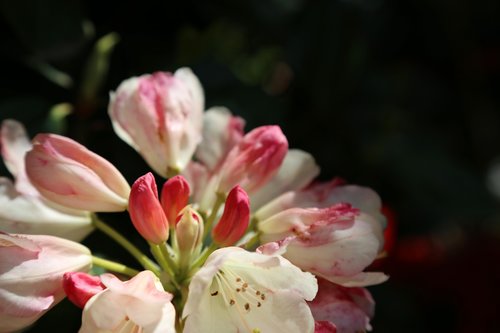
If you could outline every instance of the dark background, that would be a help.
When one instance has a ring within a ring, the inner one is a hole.
[[[108,93],[130,76],[188,66],[197,74],[205,88],[206,106],[224,105],[247,120],[247,129],[272,122],[281,125],[292,147],[312,152],[322,169],[321,180],[339,176],[350,182],[372,187],[381,195],[397,232],[396,241],[385,260],[377,266],[392,276],[387,284],[371,288],[377,302],[377,314],[372,323],[376,332],[496,332],[500,305],[500,227],[499,223],[500,173],[500,14],[499,0],[335,0],[143,1],[2,0],[0,8],[0,119],[14,118],[24,122],[31,135],[44,131],[58,132],[72,137],[116,164],[130,182],[149,170],[138,154],[115,136],[106,112]],[[40,320],[31,331],[77,331],[81,311],[65,302]],[[98,252],[119,260],[125,254],[96,232],[85,243]],[[110,214],[104,217],[132,238],[137,238],[124,214]]]

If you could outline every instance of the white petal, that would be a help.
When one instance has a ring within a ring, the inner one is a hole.
[[[319,174],[320,170],[313,157],[308,153],[304,151],[296,149],[290,149],[287,154],[277,174],[262,188],[251,195],[251,199],[252,209],[255,210],[262,206],[281,194],[289,191],[301,189],[307,185]]]
[[[10,179],[0,178],[0,220],[3,232],[30,234],[45,234],[57,236],[76,241],[80,241],[92,231],[91,218],[88,212],[70,210],[61,208],[61,210],[55,209],[49,206],[49,203],[40,197],[17,193]]]

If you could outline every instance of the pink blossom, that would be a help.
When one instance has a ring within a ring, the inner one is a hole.
[[[181,68],[174,73],[160,72],[128,79],[121,83],[116,92],[111,94],[111,99],[108,111],[117,135],[128,144],[138,151],[154,171],[166,178],[170,170],[177,171],[183,170],[191,159],[197,146],[201,140],[202,122],[202,116],[204,105],[204,97],[202,88],[198,79],[188,68]]]
[[[0,332],[9,332],[19,330],[33,323],[49,309],[63,299],[64,295],[62,280],[65,272],[76,271],[87,271],[91,268],[92,258],[89,250],[82,245],[68,240],[51,236],[25,235],[5,234],[0,232]]]
[[[86,303],[82,317],[82,325],[79,332],[84,333],[109,332],[131,333],[135,332],[156,333],[175,333],[175,309],[171,302],[173,296],[163,290],[159,281],[151,271],[143,271],[128,281],[123,282],[111,274],[105,274],[100,276],[102,284],[107,288],[96,294]]]
[[[48,234],[78,241],[84,238],[92,229],[90,216],[89,212],[62,207],[41,196],[31,183],[26,174],[25,165],[25,155],[32,147],[22,123],[12,120],[4,120],[0,130],[0,139],[1,153],[6,166],[15,179],[15,184],[8,178],[0,177],[0,221],[3,231],[12,233],[35,234]]]
[[[375,302],[366,288],[346,288],[322,279],[318,279],[318,293],[313,301],[308,303],[315,319],[315,320],[331,322],[335,325],[338,333],[354,333],[369,330],[371,330],[370,320],[374,315]]]
[[[258,223],[262,243],[285,241],[277,244],[284,256],[299,267],[334,282],[347,286],[376,284],[384,281],[388,278],[380,273],[363,273],[364,269],[373,262],[381,248],[382,243],[378,235],[378,223],[366,214],[359,215],[357,210],[346,204],[339,204],[331,207],[322,209],[314,208],[293,208],[286,210]]]
[[[42,195],[59,204],[70,208],[100,212],[125,210],[127,206],[130,187],[119,171],[108,161],[76,142],[68,138],[53,134],[38,134],[33,140],[33,149],[26,154],[26,171],[31,182]]]
[[[156,183],[153,174],[149,172],[135,181],[131,190],[129,202],[129,212],[133,225],[143,238],[155,244],[159,244],[167,240],[169,236],[169,222],[159,201]]]
[[[376,192],[369,188],[355,185],[347,185],[341,180],[336,178],[331,181],[322,183],[315,183],[301,190],[295,190],[284,193],[278,197],[259,208],[255,214],[259,220],[263,220],[282,211],[291,208],[312,208],[310,207],[325,208],[340,203],[348,203],[362,212],[370,215],[378,221],[382,226],[385,225],[385,218],[381,212],[382,207],[382,203],[380,198]]]

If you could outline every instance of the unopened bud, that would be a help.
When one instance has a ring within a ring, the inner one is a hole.
[[[63,277],[63,288],[66,295],[70,301],[78,307],[82,309],[84,308],[86,303],[91,297],[105,289],[105,287],[98,276],[94,276],[81,272],[66,272]]]
[[[249,193],[254,191],[261,187],[275,175],[283,161],[288,149],[288,143],[286,138],[278,126],[263,126],[253,130],[244,136],[235,147],[232,148],[221,167],[220,180],[217,192],[224,193],[236,185],[240,185]]]
[[[161,194],[161,204],[171,227],[173,227],[177,217],[181,211],[188,203],[190,192],[190,188],[188,183],[186,179],[182,176],[178,175],[169,179],[164,183]]]
[[[129,202],[129,211],[132,222],[134,226],[141,235],[146,240],[155,244],[159,244],[167,240],[169,236],[168,221],[158,199],[157,186],[153,174],[150,172],[136,180],[132,187]]]
[[[202,217],[190,206],[186,206],[181,212],[177,218],[176,225],[176,234],[177,247],[179,251],[181,266],[188,261],[191,256],[198,254],[203,240],[204,227]]]
[[[100,212],[124,211],[127,206],[127,199],[130,191],[130,187],[119,171],[108,161],[76,142],[68,138],[53,134],[39,134],[33,140],[33,149],[26,154],[26,172],[31,182],[42,195],[60,205],[75,209]]]
[[[244,190],[239,186],[235,186],[230,192],[226,200],[223,214],[217,225],[212,229],[212,237],[215,242],[216,243],[221,246],[228,246],[232,245],[244,235],[248,227],[250,216],[250,206],[248,196]]]

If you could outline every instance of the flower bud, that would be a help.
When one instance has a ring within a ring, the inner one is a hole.
[[[250,206],[248,196],[244,190],[241,187],[237,186],[232,189],[227,198],[223,214],[217,225],[212,229],[212,237],[215,242],[216,243],[221,246],[228,246],[232,245],[244,235],[248,227],[250,216]]]
[[[288,143],[286,138],[278,126],[263,126],[253,130],[245,135],[243,139],[234,147],[231,150],[221,167],[220,176],[220,181],[217,192],[224,193],[236,185],[240,185],[249,193],[254,191],[263,186],[278,170],[286,155],[288,148]]]
[[[204,103],[204,97],[202,87],[196,76],[187,68],[181,68],[174,73],[158,72],[128,79],[119,86],[116,92],[111,94],[111,99],[108,111],[116,133],[119,137],[139,152],[153,170],[163,177],[167,177],[169,170],[181,171],[187,165],[201,139]]]
[[[135,181],[132,187],[129,200],[129,211],[132,222],[137,231],[148,241],[155,244],[159,244],[167,240],[169,236],[168,221],[158,199],[157,187],[153,174],[149,172]]]
[[[203,239],[204,226],[201,216],[190,206],[186,206],[179,215],[176,222],[176,236],[178,249],[181,256],[190,256],[200,249]]]
[[[190,193],[190,189],[189,185],[187,181],[184,177],[179,175],[171,178],[165,182],[162,189],[161,198],[161,204],[168,220],[171,226],[174,226],[174,222],[175,222],[178,215],[181,211],[188,203]]]
[[[75,209],[101,212],[122,211],[126,209],[130,187],[119,171],[108,161],[76,142],[68,138],[53,134],[39,134],[33,140],[33,149],[26,154],[26,172],[31,182],[41,194],[50,200],[63,206]]]
[[[69,300],[79,308],[83,309],[88,300],[93,296],[98,293],[104,290],[105,286],[101,283],[101,279],[97,276],[93,276],[86,273],[80,272],[66,272],[63,277],[63,288],[65,293]]]

